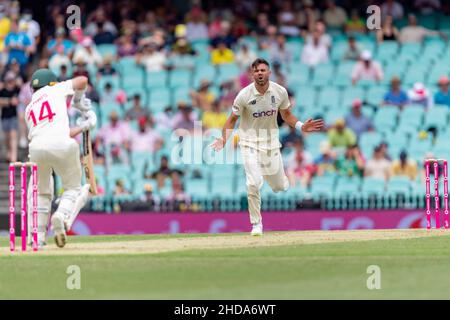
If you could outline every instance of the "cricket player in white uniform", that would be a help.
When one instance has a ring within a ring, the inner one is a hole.
[[[53,195],[53,187],[52,170],[61,177],[63,192],[57,209],[50,220],[55,234],[55,241],[58,247],[64,247],[66,240],[66,231],[69,230],[77,215],[88,199],[89,193],[89,184],[81,186],[82,173],[78,143],[73,139],[77,134],[95,127],[97,119],[91,108],[89,99],[84,98],[84,93],[86,89],[88,80],[82,76],[58,83],[55,75],[49,69],[39,69],[32,75],[31,84],[33,91],[32,99],[25,110],[25,119],[29,132],[29,160],[36,163],[38,167],[38,241],[40,246],[45,245],[47,228]],[[69,128],[69,119],[67,107],[67,98],[73,95],[72,106],[82,112],[83,120],[74,128]],[[31,222],[31,209],[28,214]],[[27,231],[31,232],[31,223]],[[32,192],[28,192],[29,198]]]
[[[263,234],[263,227],[260,209],[261,205],[260,190],[265,179],[274,192],[288,190],[289,182],[285,174],[280,149],[279,134],[277,122],[278,111],[286,123],[301,132],[320,131],[323,127],[323,119],[316,120],[308,119],[304,124],[291,113],[291,107],[286,89],[276,83],[269,80],[271,74],[269,63],[263,59],[256,59],[252,65],[254,82],[241,90],[235,99],[231,114],[227,120],[222,131],[222,137],[216,139],[212,146],[217,151],[221,150],[225,145],[228,138],[231,134],[239,117],[241,118],[238,133],[246,176],[246,180],[250,218],[252,226],[251,234],[257,236]]]

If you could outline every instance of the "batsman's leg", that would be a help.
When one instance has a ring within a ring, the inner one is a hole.
[[[53,198],[54,189],[53,180],[51,174],[52,171],[50,167],[46,165],[46,161],[37,161],[36,157],[32,157],[37,153],[30,150],[30,159],[34,159],[34,161],[38,166],[38,199],[37,207],[38,217],[37,221],[38,237],[38,246],[41,247],[45,245],[46,241],[49,220],[49,216],[51,211],[51,205]],[[32,215],[33,209],[32,186],[32,179],[29,179],[27,191],[27,213],[28,217],[27,221],[28,237],[28,243],[32,245],[32,237],[33,219]]]
[[[70,229],[78,214],[81,209],[87,202],[89,193],[89,185],[87,184],[82,187],[80,185],[82,176],[81,165],[79,159],[79,147],[75,140],[71,140],[64,152],[65,156],[60,161],[56,161],[54,165],[55,172],[61,177],[62,185],[63,189],[65,190],[60,199],[60,202],[56,211],[52,217],[52,226],[55,233],[55,241],[58,247],[64,247],[66,240],[66,231]]]

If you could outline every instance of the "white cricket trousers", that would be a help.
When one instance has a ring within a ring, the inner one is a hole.
[[[38,167],[38,234],[40,239],[45,239],[45,235],[49,218],[54,189],[52,175],[52,170],[61,178],[62,186],[65,195],[67,193],[77,195],[81,187],[82,172],[81,167],[79,145],[74,139],[68,138],[60,139],[53,137],[48,138],[41,138],[33,139],[29,146],[29,153],[30,161],[36,163]]]
[[[265,150],[260,150],[244,146],[241,146],[241,152],[246,175],[246,181],[250,221],[252,225],[262,221],[261,212],[261,201],[260,190],[265,180],[274,192],[285,191],[289,188],[289,181],[285,173],[281,153],[279,149]]]

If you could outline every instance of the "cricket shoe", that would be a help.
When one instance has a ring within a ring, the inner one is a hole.
[[[55,235],[54,236],[55,242],[57,246],[61,248],[65,246],[66,242],[66,232],[64,220],[64,216],[58,212],[54,214],[53,215],[51,219],[52,227]]]
[[[251,235],[254,236],[262,236],[263,234],[263,227],[262,222],[258,222],[260,223],[253,224],[252,227]]]

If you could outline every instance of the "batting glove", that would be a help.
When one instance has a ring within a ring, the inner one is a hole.
[[[77,123],[77,124],[82,130],[84,132],[88,130],[91,130],[95,128],[97,123],[97,117],[95,113],[91,110],[82,113],[82,118],[78,118]]]

